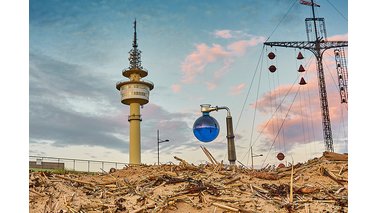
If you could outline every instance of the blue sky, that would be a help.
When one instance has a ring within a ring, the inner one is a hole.
[[[269,41],[300,41],[307,40],[304,19],[311,16],[310,7],[302,5],[293,0],[251,1],[56,1],[31,0],[29,4],[29,155],[37,155],[128,162],[128,117],[129,107],[121,104],[119,92],[115,87],[116,82],[126,79],[121,75],[122,69],[129,66],[128,53],[131,47],[133,33],[132,23],[137,18],[138,45],[142,53],[142,65],[150,72],[146,78],[156,84],[150,95],[150,102],[142,110],[142,162],[150,164],[157,163],[156,144],[156,132],[159,128],[161,139],[169,139],[170,143],[162,144],[160,158],[162,162],[174,161],[173,156],[178,156],[197,164],[207,160],[199,146],[204,144],[217,159],[226,161],[225,120],[226,113],[221,111],[210,114],[221,124],[221,133],[214,142],[206,144],[196,141],[191,129],[194,122],[200,115],[200,104],[206,103],[230,107],[234,120],[238,160],[249,165],[248,150],[252,143],[254,152],[264,154],[263,158],[254,159],[258,167],[263,163],[278,164],[275,155],[281,151],[299,161],[319,156],[324,150],[321,127],[317,85],[314,60],[310,52],[302,51],[305,57],[304,62],[294,59],[300,50],[264,47],[262,43],[269,37]],[[339,152],[347,152],[348,118],[348,107],[340,104],[337,90],[335,65],[332,51],[326,51],[325,56],[325,69],[335,149]],[[328,38],[348,40],[348,1],[318,0],[321,7],[316,9],[316,15],[325,18]],[[308,71],[304,76],[308,82],[307,88],[301,88],[294,102],[294,94],[298,85],[292,90],[288,89],[298,77],[297,67],[303,63]],[[279,110],[281,117],[274,117],[267,130],[259,136],[261,130],[286,92],[290,95]],[[281,121],[293,101],[293,106],[273,147],[269,150]],[[277,60],[269,61],[265,55],[271,51],[276,52]],[[273,63],[279,70],[272,75],[267,68]]]

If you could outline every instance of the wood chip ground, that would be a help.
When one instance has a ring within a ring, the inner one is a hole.
[[[94,174],[76,173],[56,174],[45,172],[29,172],[29,212],[36,213],[74,212],[78,213],[111,212],[165,212],[169,213],[178,212],[211,212],[215,213],[228,212],[273,212],[277,213],[296,212],[348,212],[348,156],[344,154],[331,153],[325,152],[322,157],[313,159],[301,164],[293,165],[293,176],[292,174],[292,166],[278,169],[270,167],[259,170],[253,170],[241,167],[231,167],[218,162],[214,158],[211,163],[202,165],[193,165],[178,157],[173,157],[177,160],[177,164],[167,165],[151,165],[129,166],[111,172]]]

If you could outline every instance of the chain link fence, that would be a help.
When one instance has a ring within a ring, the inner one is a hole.
[[[40,169],[58,169],[74,171],[91,172],[100,172],[107,171],[107,172],[112,168],[121,169],[128,164],[126,163],[118,162],[104,161],[90,160],[82,159],[60,158],[55,157],[33,156],[29,156],[29,168]]]

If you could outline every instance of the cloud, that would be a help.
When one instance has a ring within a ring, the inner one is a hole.
[[[184,76],[183,77],[182,82],[186,83],[190,83],[194,81],[195,77],[199,74],[203,73],[206,66],[210,63],[214,62],[219,58],[224,58],[228,56],[229,54],[222,46],[218,44],[214,44],[210,47],[203,43],[196,45],[196,50],[189,54],[184,61],[181,66],[182,71]]]
[[[212,82],[205,82],[208,90],[211,90],[209,91],[216,89],[218,85],[216,83]]]
[[[228,39],[233,37],[231,34],[231,30],[218,30],[214,32],[215,37],[217,38],[221,38]]]
[[[240,40],[232,43],[227,46],[227,48],[232,54],[233,55],[241,56],[244,55],[248,47],[252,47],[264,42],[266,39],[265,37],[259,36],[257,37],[253,37],[247,40]]]
[[[290,150],[296,143],[303,144],[315,141],[323,140],[323,131],[321,123],[322,121],[318,88],[316,75],[305,80],[309,83],[305,86],[293,85],[283,85],[278,87],[272,91],[265,94],[256,102],[251,106],[256,107],[258,111],[267,115],[266,119],[258,125],[258,132],[263,132],[262,146],[266,148],[271,146],[274,140],[276,141],[274,146],[278,147],[286,143],[286,149]],[[333,131],[334,132],[343,127],[341,125],[347,125],[347,112],[342,112],[338,90],[328,84],[327,93],[330,118]],[[272,118],[272,116],[282,101],[282,104]],[[299,91],[295,101],[294,99],[299,87]],[[337,140],[336,134],[333,140]],[[277,133],[281,127],[280,134]],[[283,102],[285,94],[287,96]],[[286,118],[289,108],[290,110]]]
[[[232,39],[249,39],[254,36],[249,34],[242,31],[236,30],[223,29],[221,30],[217,30],[213,32],[213,34],[215,38]]]
[[[129,107],[121,104],[119,100],[119,95],[112,80],[107,81],[100,76],[90,75],[85,67],[54,59],[50,57],[36,54],[30,54],[30,68],[29,139],[34,151],[41,147],[40,153],[46,153],[42,146],[47,143],[53,147],[66,147],[81,146],[102,147],[128,153],[129,123],[126,118],[129,113]],[[159,128],[163,136],[169,137],[172,143],[166,146],[173,148],[177,146],[189,147],[193,138],[190,125],[196,116],[190,113],[172,113],[153,103],[149,103],[141,109],[142,116],[141,129],[142,151],[155,150],[155,146],[156,138],[156,132]]]
[[[178,93],[181,92],[181,88],[182,89],[181,85],[177,84],[173,84],[172,86],[171,84],[171,88],[174,93]]]
[[[339,35],[334,35],[330,37],[327,38],[328,41],[348,41],[348,34],[341,34]]]
[[[221,78],[224,74],[228,72],[231,66],[234,62],[234,57],[239,57],[244,55],[249,47],[255,46],[265,41],[265,38],[260,36],[252,36],[246,40],[240,40],[233,42],[229,44],[225,47],[219,44],[213,44],[210,46],[204,43],[199,44],[195,46],[195,50],[189,54],[181,65],[181,69],[183,74],[181,81],[186,84],[193,83],[198,75],[204,73],[206,68],[209,64],[218,62],[219,60],[223,61],[223,65],[218,69],[214,73],[214,78]]]
[[[222,78],[230,69],[230,68],[234,62],[234,59],[230,58],[226,59],[225,60],[224,58],[222,67],[216,70],[213,75],[214,80],[218,80]]]
[[[245,83],[240,83],[240,84],[233,86],[230,88],[230,92],[228,92],[232,95],[239,95],[244,89],[246,85]]]

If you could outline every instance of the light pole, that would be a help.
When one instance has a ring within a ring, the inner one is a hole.
[[[253,155],[252,146],[251,147],[251,159],[252,163],[251,161],[252,167],[253,170],[254,168],[254,164],[253,159],[254,157],[258,157],[263,156],[263,154],[255,155]]]
[[[157,130],[157,145],[158,159],[158,166],[160,164],[159,157],[159,145],[160,143],[169,142],[168,138],[167,140],[160,140],[159,137],[159,130]]]

